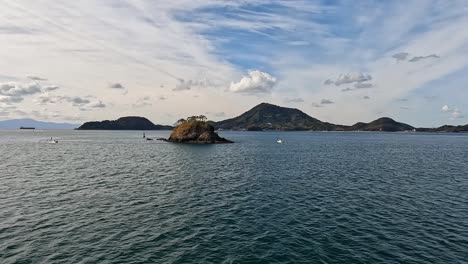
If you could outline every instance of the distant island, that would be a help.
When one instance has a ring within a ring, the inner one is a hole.
[[[202,129],[201,123],[212,127],[205,127],[208,131],[213,127],[214,130],[270,131],[371,131],[394,132],[468,132],[468,125],[460,126],[451,126],[447,125],[436,128],[417,128],[408,124],[399,122],[387,117],[383,117],[368,123],[363,122],[359,122],[353,125],[342,125],[325,122],[312,117],[298,109],[283,107],[267,103],[261,103],[239,116],[221,121],[216,122],[212,121],[207,121],[205,116],[194,116],[187,119],[181,119],[174,125],[180,129],[189,124],[184,121],[190,121],[190,128]],[[144,117],[140,117],[130,116],[111,121],[107,120],[99,122],[86,122],[77,129],[81,130],[170,130],[175,127],[170,126],[156,125]],[[177,140],[175,137],[171,140]]]
[[[206,121],[206,117],[202,115],[198,116],[192,116],[185,119],[181,119],[177,121],[176,126],[168,139],[161,138],[158,140],[175,143],[205,144],[234,143],[231,141],[221,137],[215,132],[215,128]]]
[[[111,120],[97,121],[87,122],[76,129],[81,130],[170,130],[174,128],[171,126],[160,125],[156,125],[146,118],[142,117],[132,116],[127,117],[122,117],[116,120]]]
[[[323,122],[314,118],[297,109],[282,107],[266,103],[261,103],[248,111],[237,117],[218,122],[213,122],[212,124],[216,129],[235,130],[248,130],[252,131],[271,130],[298,131],[311,130],[334,130],[338,127],[334,124]]]

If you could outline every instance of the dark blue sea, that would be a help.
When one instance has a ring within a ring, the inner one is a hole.
[[[0,131],[0,263],[314,263],[444,263],[468,263],[468,134],[377,133],[291,132],[220,132],[223,136],[237,143],[221,145],[183,145],[143,140],[141,131]],[[168,131],[146,133],[151,137],[168,136]],[[50,136],[59,139],[59,144],[46,143]],[[276,138],[284,139],[285,144],[276,144]]]

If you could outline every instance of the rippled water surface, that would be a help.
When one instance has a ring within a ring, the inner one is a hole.
[[[236,144],[201,146],[172,144],[156,141],[143,141],[140,132],[48,131],[0,131],[0,263],[468,263],[468,135],[360,133],[262,132],[223,132],[222,136],[235,140]],[[169,132],[147,132],[152,137],[167,136]],[[46,144],[46,138],[59,138],[59,144]],[[275,144],[277,138],[285,140],[286,144]]]

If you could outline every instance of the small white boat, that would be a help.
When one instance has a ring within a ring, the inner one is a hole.
[[[56,140],[51,137],[50,140],[47,141],[47,143],[52,144],[57,144],[58,142],[58,140]]]
[[[281,144],[285,142],[281,139],[277,139],[276,143],[277,142],[279,144]]]

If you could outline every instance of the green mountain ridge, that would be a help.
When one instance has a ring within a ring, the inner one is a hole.
[[[336,125],[318,120],[295,108],[288,108],[266,103],[261,103],[248,111],[237,117],[214,123],[214,126],[219,129],[246,130],[302,130],[336,130],[337,126]]]

